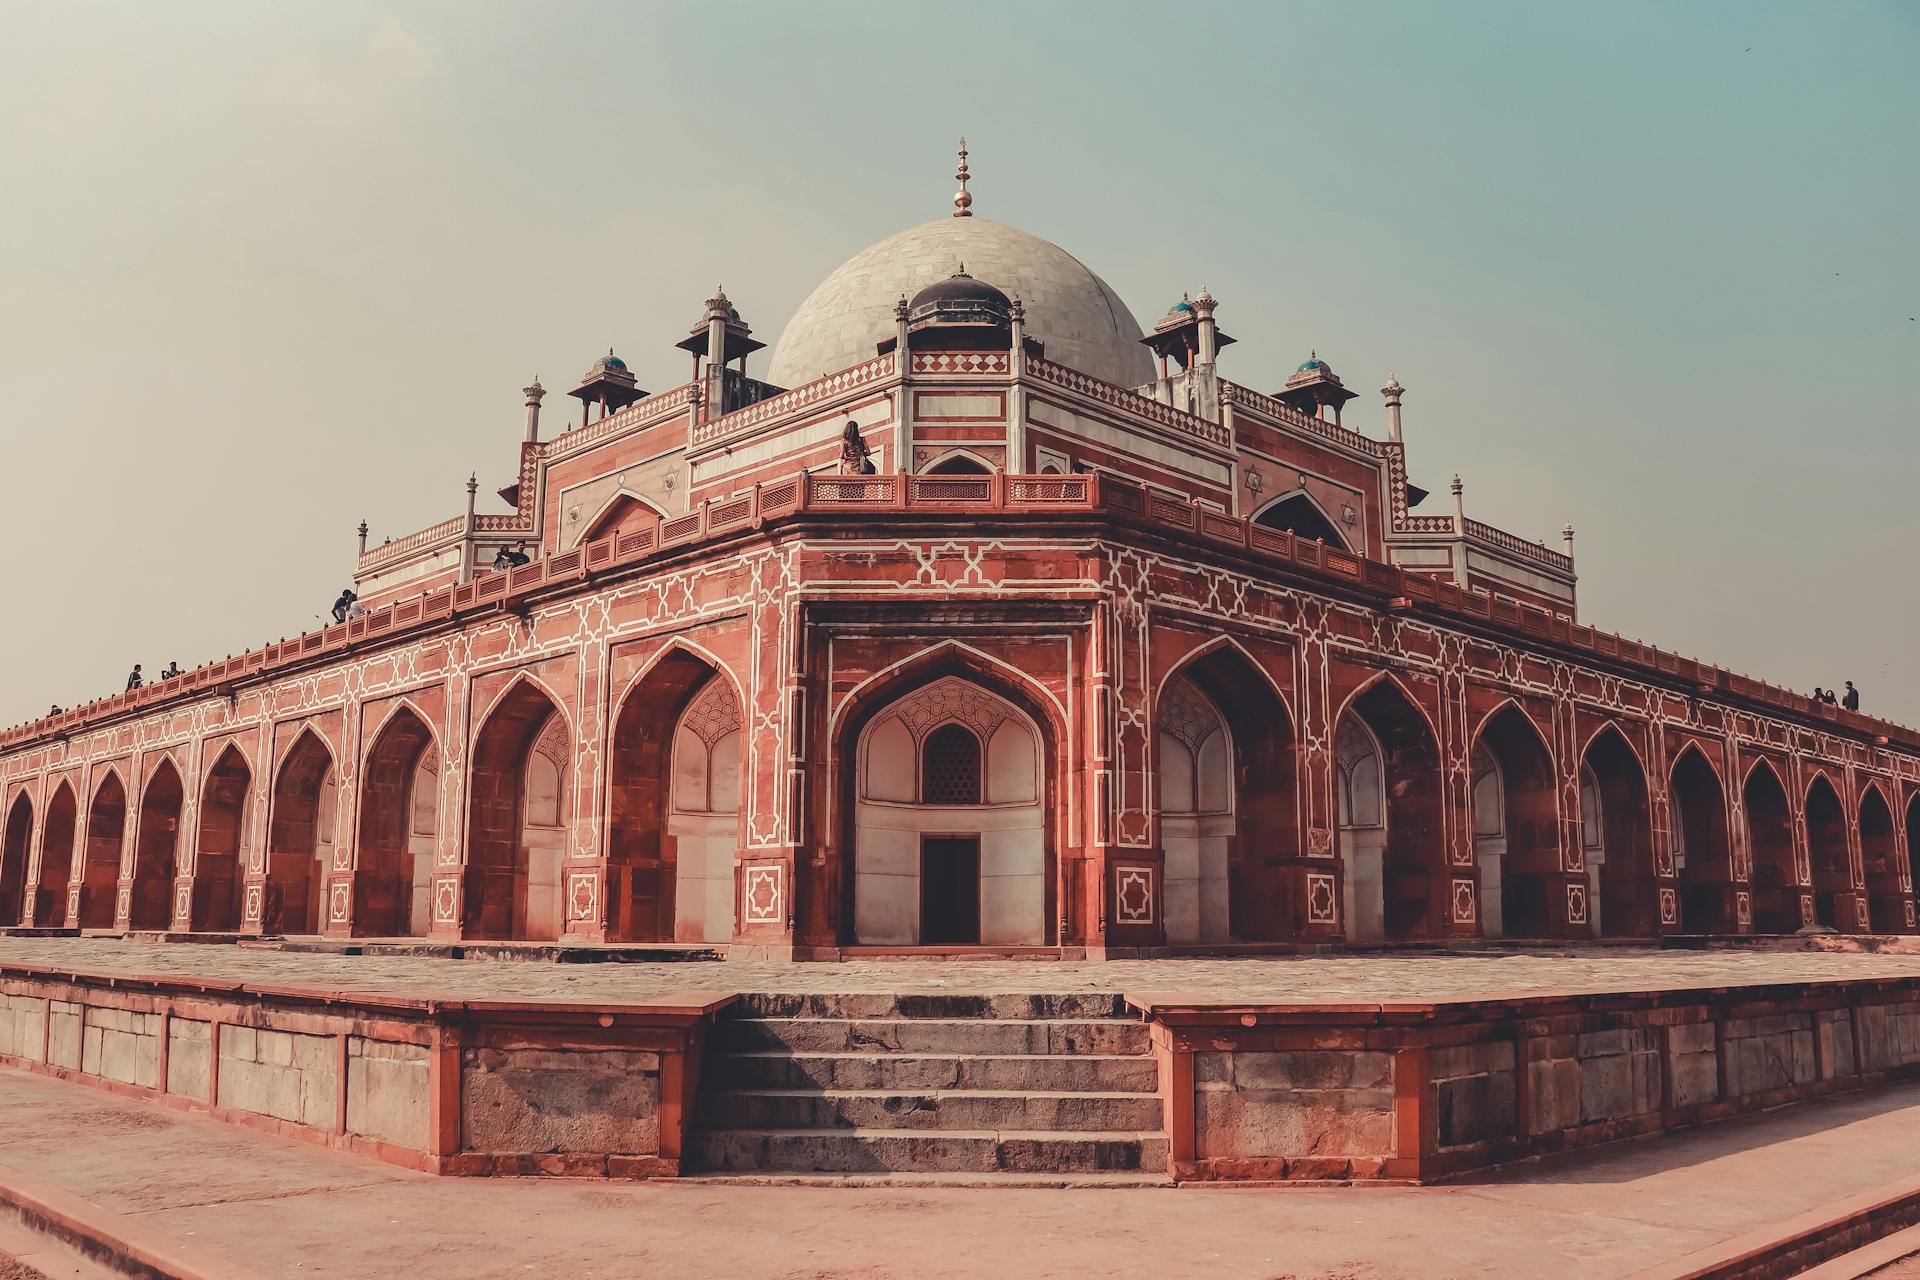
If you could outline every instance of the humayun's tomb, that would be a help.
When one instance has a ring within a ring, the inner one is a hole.
[[[1022,1156],[1001,1139],[984,1166],[1178,1171],[1189,1177],[1417,1177],[1797,1098],[1920,1065],[1920,980],[1818,973],[1755,1009],[1698,990],[1603,1011],[1558,991],[1531,1036],[1448,1005],[1396,1024],[1389,1005],[1328,1004],[1312,1017],[1242,994],[1209,1006],[1179,966],[1370,947],[1452,959],[1494,940],[1642,940],[1913,934],[1920,835],[1920,733],[1617,636],[1578,618],[1571,527],[1552,546],[1469,518],[1458,481],[1436,502],[1406,474],[1400,382],[1355,389],[1324,359],[1230,353],[1213,295],[1195,288],[1144,330],[1110,286],[1063,249],[971,209],[964,150],[955,212],[873,243],[813,289],[756,372],[763,341],[719,290],[683,338],[687,381],[651,392],[609,351],[568,392],[580,408],[559,425],[536,381],[507,485],[426,529],[359,546],[353,617],[0,733],[0,912],[21,951],[0,953],[0,1060],[151,1091],[443,1171],[672,1173],[701,1140],[708,1168],[833,1167],[824,1147],[780,1154],[798,1076],[729,1067],[722,1096],[758,1099],[701,1120],[700,1030],[774,962],[966,957],[1158,966],[1118,995],[981,996],[977,1008],[757,992],[726,1043],[743,1055],[850,1053],[859,1037],[808,1046],[793,1019],[1027,1027],[983,1062],[1079,1052],[1149,1068],[1111,1067],[1101,1124],[956,1122],[962,1131],[1089,1129],[1110,1146]],[[324,984],[167,974],[153,955],[450,955],[509,947],[681,959],[681,985],[520,1012],[364,993],[337,967]],[[489,1084],[528,1043],[651,1087],[648,1132],[545,1132]],[[1296,1151],[1260,1148],[1259,1106],[1289,1106],[1247,1064],[1311,1052],[1343,1119]],[[238,944],[144,949],[139,978],[84,973],[105,937]],[[981,1093],[1031,1087],[1045,1072],[978,1067]],[[332,1082],[276,1103],[264,1079],[292,1069]],[[872,1168],[944,1159],[906,1146],[866,1150]]]

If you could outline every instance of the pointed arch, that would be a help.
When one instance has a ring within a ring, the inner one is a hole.
[[[1200,692],[1225,726],[1225,747],[1211,768],[1224,776],[1212,785],[1231,801],[1229,832],[1214,860],[1226,912],[1225,929],[1202,922],[1202,936],[1262,942],[1295,940],[1307,932],[1307,906],[1297,878],[1288,876],[1284,865],[1301,857],[1293,715],[1274,678],[1233,637],[1219,636],[1184,655],[1163,678],[1155,705],[1156,727],[1162,723],[1176,675]],[[1171,865],[1162,884],[1170,894],[1174,885]],[[1210,781],[1204,774],[1197,781],[1205,793]],[[1206,894],[1209,879],[1202,876],[1199,889]]]
[[[114,925],[116,902],[127,824],[127,794],[125,784],[118,769],[110,766],[104,770],[95,786],[88,810],[80,882],[79,914],[71,923],[83,929],[109,929]]]
[[[8,807],[3,830],[0,834],[0,928],[21,923],[30,843],[34,822],[34,807],[25,787],[21,787]]]
[[[136,826],[128,915],[129,928],[142,931],[167,930],[172,920],[172,888],[180,844],[180,826],[184,803],[184,781],[171,755],[163,753],[149,769],[142,789]]]
[[[198,843],[190,865],[179,865],[177,873],[192,875],[191,928],[196,931],[234,931],[240,928],[243,916],[245,846],[247,842],[252,771],[246,754],[237,742],[226,742],[203,780],[198,817]]]
[[[921,475],[991,475],[1001,469],[978,454],[963,448],[955,448],[947,451],[920,469]]]
[[[560,879],[564,853],[573,735],[560,699],[529,673],[519,671],[492,702],[479,722],[471,754],[464,903],[464,935],[471,938],[511,940],[557,940],[564,926]]]
[[[1734,871],[1727,817],[1727,799],[1720,772],[1697,743],[1689,742],[1676,754],[1668,779],[1676,869],[1680,884],[1680,926],[1689,933],[1728,934],[1739,928]]]
[[[609,871],[610,938],[626,941],[727,942],[733,937],[734,865],[739,845],[739,780],[742,773],[744,704],[730,672],[701,647],[676,638],[651,656],[614,702],[608,764],[606,840]]]
[[[1908,897],[1900,883],[1900,867],[1893,806],[1878,779],[1869,779],[1861,789],[1858,806],[1858,819],[1864,876],[1868,899],[1870,928],[1876,933],[1896,933],[1909,931],[1905,916]]]
[[[1816,923],[1844,932],[1858,932],[1846,812],[1838,791],[1825,771],[1814,771],[1803,800]]]
[[[1801,925],[1800,888],[1795,863],[1791,805],[1777,769],[1765,758],[1757,758],[1746,771],[1742,787],[1742,801],[1750,855],[1754,928],[1757,933],[1791,933]]]
[[[1903,896],[1911,903],[1916,890],[1920,890],[1920,789],[1916,789],[1908,798],[1905,808],[1903,827],[1905,835],[1908,861],[1908,889]]]
[[[270,803],[266,857],[266,874],[260,924],[264,933],[319,933],[326,923],[326,884],[335,846],[337,793],[334,752],[312,725],[303,725],[281,760]]]
[[[972,672],[992,688],[1001,686],[1018,703],[1032,702],[1038,715],[1063,736],[1066,725],[1066,708],[1057,696],[1018,667],[959,640],[948,640],[927,646],[884,667],[856,683],[829,715],[829,730],[837,736],[845,733],[848,718],[862,708],[871,710],[874,700],[926,681],[950,670]]]
[[[1609,720],[1589,738],[1582,755],[1581,828],[1590,886],[1589,901],[1597,935],[1645,937],[1659,933],[1658,887],[1654,862],[1650,802],[1643,759],[1617,725]]]
[[[621,486],[614,491],[590,517],[576,543],[582,544],[646,528],[655,528],[670,516],[647,496]]]
[[[78,824],[78,803],[71,780],[62,778],[48,803],[43,821],[37,875],[31,903],[33,922],[37,925],[63,926],[67,923],[68,889],[72,876]]]
[[[1338,524],[1305,488],[1297,488],[1289,492],[1277,495],[1255,510],[1251,523],[1272,529],[1289,532],[1307,541],[1321,541],[1341,551],[1352,552],[1351,543]]]
[[[1414,939],[1444,936],[1447,929],[1449,872],[1445,860],[1441,762],[1434,723],[1410,690],[1393,674],[1382,671],[1362,684],[1346,701],[1334,725],[1351,720],[1364,725],[1380,749],[1380,784],[1384,797],[1384,823],[1376,829],[1343,824],[1338,836],[1345,881],[1346,931],[1350,940]]]
[[[1419,717],[1429,737],[1438,742],[1438,726],[1433,716],[1416,695],[1396,673],[1382,669],[1367,677],[1349,694],[1334,717],[1335,723],[1378,686],[1384,684],[1391,685],[1407,708]]]
[[[1235,749],[1226,719],[1206,693],[1176,671],[1162,682],[1155,708],[1154,769],[1163,859],[1162,890],[1166,936],[1170,944],[1223,943],[1231,940],[1230,864],[1232,842],[1236,835]]]
[[[402,698],[386,713],[370,740],[360,768],[356,859],[349,916],[350,931],[357,936],[387,937],[424,936],[432,926],[432,885],[439,826],[439,753],[436,737],[425,715],[409,700]]]
[[[1551,747],[1532,717],[1513,698],[1505,698],[1481,720],[1473,738],[1473,750],[1492,760],[1498,769],[1498,791],[1476,785],[1474,794],[1476,858],[1479,862],[1483,928],[1488,936],[1548,937],[1585,931],[1585,926],[1566,924],[1557,903],[1563,900],[1557,772]],[[1498,835],[1495,831],[1488,805],[1498,805]]]

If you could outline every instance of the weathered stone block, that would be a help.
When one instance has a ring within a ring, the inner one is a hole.
[[[169,1024],[169,1049],[166,1091],[205,1102],[210,1102],[211,1060],[211,1023],[174,1017]]]
[[[1571,1057],[1563,1058],[1528,1063],[1529,1119],[1531,1132],[1537,1134],[1573,1127],[1581,1121],[1581,1065]]]
[[[1511,1041],[1499,1040],[1433,1049],[1428,1054],[1430,1078],[1437,1081],[1492,1072],[1511,1072],[1514,1064],[1514,1046]]]
[[[522,1049],[469,1049],[462,1051],[462,1125],[464,1149],[481,1152],[586,1152],[644,1154],[658,1151],[659,1056],[655,1053],[634,1051],[557,1051]]]
[[[81,1069],[83,1057],[83,1006],[58,1000],[51,1002],[47,1031],[48,1042],[46,1060],[53,1065],[76,1069]]]
[[[1645,1048],[1632,1051],[1587,1058],[1581,1063],[1581,1120],[1587,1124],[1656,1112],[1660,1105],[1660,1071],[1658,1054]],[[1644,1037],[1632,1037],[1620,1043],[1638,1044]]]
[[[1719,1100],[1719,1067],[1717,1054],[1709,1051],[1677,1054],[1670,1059],[1669,1068],[1672,1103],[1675,1107],[1689,1107]]]
[[[1393,1095],[1391,1089],[1347,1089],[1343,1090],[1271,1090],[1209,1091],[1197,1094],[1195,1110],[1196,1155],[1200,1158],[1386,1157],[1394,1154]]]
[[[218,1103],[306,1125],[331,1127],[335,1123],[339,1083],[334,1037],[270,1031],[256,1033],[250,1028],[224,1025],[221,1029]],[[282,1062],[267,1061],[267,1057],[286,1059]]]
[[[1512,1070],[1494,1074],[1467,1076],[1435,1082],[1434,1089],[1439,1145],[1443,1148],[1514,1136],[1516,1115],[1514,1078]]]
[[[422,1046],[372,1041],[353,1036],[348,1045],[347,1131],[420,1151],[427,1148],[432,1104],[428,1050]]]
[[[21,995],[9,995],[0,1000],[0,1054],[7,1054],[28,1061],[45,1061],[46,1003],[44,999]]]

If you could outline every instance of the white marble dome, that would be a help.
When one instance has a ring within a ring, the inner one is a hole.
[[[1059,246],[1003,223],[983,218],[949,216],[902,231],[868,247],[835,270],[806,298],[777,341],[767,379],[776,385],[795,387],[873,358],[878,344],[893,335],[895,301],[952,275],[962,263],[969,275],[1021,300],[1028,334],[1044,343],[1047,359],[1123,387],[1137,387],[1153,380],[1152,357],[1140,341],[1143,331],[1124,303],[1102,279]]]

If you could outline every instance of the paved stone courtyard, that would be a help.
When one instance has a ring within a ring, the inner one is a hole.
[[[1805,949],[1718,948],[1698,951],[1608,946],[1220,959],[1155,959],[1097,963],[1038,960],[877,960],[793,964],[747,961],[568,964],[503,960],[330,955],[221,944],[152,943],[102,938],[0,937],[0,962],[113,975],[166,976],[450,1000],[639,1001],[688,990],[823,994],[957,992],[984,994],[1102,992],[1176,994],[1219,1000],[1326,1002],[1439,1001],[1537,993],[1584,993],[1920,975],[1920,952]]]

